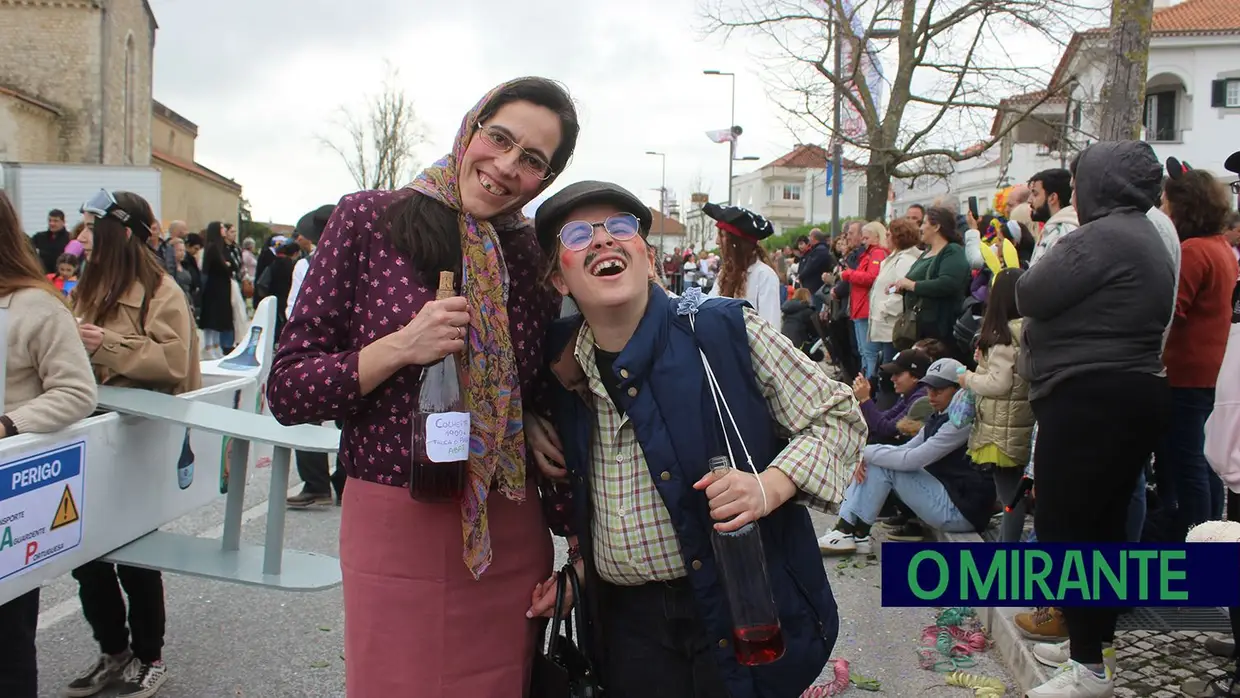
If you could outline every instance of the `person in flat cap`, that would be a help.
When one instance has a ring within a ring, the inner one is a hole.
[[[709,295],[747,300],[762,318],[778,326],[781,320],[780,281],[761,242],[774,234],[774,226],[762,216],[743,208],[707,203],[702,209],[705,214],[716,221],[717,241],[720,251],[721,261],[716,281]]]
[[[547,257],[549,283],[576,302],[582,314],[556,321],[548,337],[551,382],[550,409],[563,444],[566,469],[544,473],[568,483],[584,564],[586,607],[594,622],[590,638],[608,694],[617,698],[675,695],[687,698],[798,696],[818,677],[832,651],[839,624],[835,601],[815,544],[815,534],[805,504],[821,509],[838,500],[867,435],[864,422],[849,388],[834,380],[743,300],[706,296],[696,287],[674,297],[656,283],[656,255],[648,240],[650,210],[627,189],[605,182],[580,182],[550,197],[537,212],[536,228]],[[776,669],[754,668],[737,661],[734,630],[711,546],[711,530],[733,531],[761,519],[766,560],[786,649]],[[770,233],[764,222],[717,212],[732,227],[757,239]],[[551,606],[552,580],[535,591],[535,613]],[[712,473],[711,461],[722,455],[731,466]]]

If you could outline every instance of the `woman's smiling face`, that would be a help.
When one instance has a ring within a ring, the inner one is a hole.
[[[476,127],[460,163],[458,175],[462,206],[465,212],[484,220],[518,209],[533,199],[544,186],[544,180],[522,163],[522,158],[532,156],[549,163],[562,140],[560,119],[552,110],[526,101],[515,101],[504,105],[481,124],[484,129],[494,129],[516,144],[504,153],[496,146],[485,131]]]

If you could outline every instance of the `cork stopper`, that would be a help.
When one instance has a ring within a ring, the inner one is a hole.
[[[439,284],[436,299],[441,300],[452,297],[455,294],[454,289],[454,273],[449,271],[442,271],[439,276]]]

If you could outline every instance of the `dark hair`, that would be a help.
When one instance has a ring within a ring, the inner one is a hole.
[[[454,271],[459,276],[462,253],[458,228],[458,215],[442,203],[410,190],[391,203],[381,217],[380,226],[390,226],[392,245],[416,262],[415,266],[426,283],[436,283],[440,271]],[[559,117],[562,135],[560,144],[552,155],[549,163],[553,172],[561,172],[569,161],[576,146],[580,128],[575,106],[566,89],[557,82],[544,78],[528,77],[512,81],[499,90],[478,116],[477,122],[485,122],[501,108],[509,103],[524,101],[549,109]]]
[[[1021,317],[1016,304],[1016,283],[1023,272],[1020,268],[1009,268],[1001,271],[995,278],[989,293],[985,312],[979,334],[979,348],[984,351],[996,345],[1011,345],[1014,340],[1009,325],[1011,321]]]
[[[301,247],[296,241],[290,240],[279,246],[276,250],[277,254],[288,257],[294,257],[301,253]]]
[[[1226,220],[1224,224],[1224,229],[1226,230],[1240,226],[1240,211],[1230,211],[1227,216]]]
[[[1163,194],[1168,204],[1168,213],[1176,228],[1180,240],[1218,235],[1224,231],[1226,218],[1231,211],[1229,198],[1224,185],[1208,172],[1201,170],[1190,170],[1174,177],[1168,177],[1164,182]]]
[[[917,209],[921,211],[923,216],[923,218],[926,213],[926,207],[918,203],[913,203],[908,206],[906,210]]]
[[[914,343],[913,348],[920,350],[926,354],[933,361],[943,358],[949,358],[951,355],[946,344],[939,339],[931,338],[925,338]]]
[[[50,218],[54,218],[59,219],[63,221],[65,219],[65,215],[63,211],[59,209],[53,209],[49,211],[48,216]]]
[[[1056,194],[1060,208],[1070,206],[1072,194],[1072,174],[1069,170],[1060,168],[1054,168],[1041,171],[1033,175],[1027,182],[1031,185],[1035,182],[1039,182],[1047,195]]]
[[[926,210],[926,220],[933,225],[937,225],[939,229],[939,234],[945,238],[949,243],[963,244],[963,239],[957,228],[957,215],[945,207],[936,206]]]
[[[888,229],[888,240],[894,251],[903,250],[917,246],[920,241],[920,234],[917,224],[907,218],[895,218]]]
[[[795,241],[795,245],[798,246],[802,244],[809,244],[809,240],[808,236],[803,235],[798,237]]]
[[[68,253],[66,253],[59,256],[56,261],[57,266],[62,265],[70,265],[76,269],[79,265],[80,261],[76,255]]]
[[[202,236],[197,233],[190,233],[185,236],[184,240],[186,247],[197,246],[201,247],[204,246],[204,241]]]
[[[103,324],[115,314],[120,299],[136,282],[142,286],[144,293],[141,315],[144,322],[147,305],[165,276],[166,272],[161,260],[152,252],[139,234],[126,235],[128,228],[113,216],[101,216],[94,220],[94,247],[90,262],[83,271],[81,280],[72,292],[75,310],[85,321],[95,324]],[[153,225],[155,221],[150,205],[140,195],[119,190],[113,194],[117,204],[138,224]]]

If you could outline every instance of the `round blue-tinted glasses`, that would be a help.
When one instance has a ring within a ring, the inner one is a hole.
[[[567,249],[574,251],[583,250],[590,246],[593,240],[595,229],[600,226],[617,241],[629,240],[639,233],[639,225],[637,217],[628,213],[620,213],[611,216],[601,222],[594,223],[584,220],[577,220],[566,223],[561,229],[559,236],[562,243]]]

